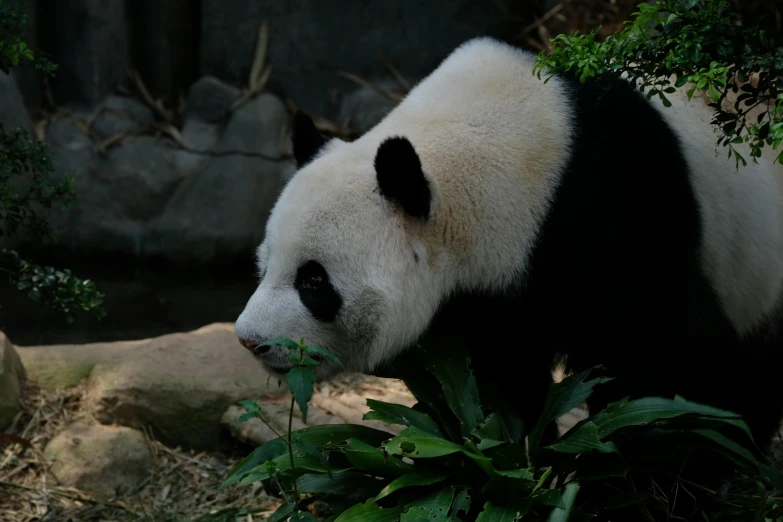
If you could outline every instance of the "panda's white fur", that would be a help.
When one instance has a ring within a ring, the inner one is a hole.
[[[523,272],[572,148],[574,107],[565,83],[556,76],[546,84],[533,75],[533,55],[485,37],[461,45],[428,77],[419,83],[381,123],[353,143],[330,140],[315,158],[299,170],[284,189],[267,223],[266,238],[258,250],[258,263],[263,279],[235,324],[239,338],[263,340],[282,335],[327,347],[338,355],[349,369],[367,373],[414,342],[424,331],[444,299],[457,290],[502,290]],[[709,108],[700,100],[688,101],[682,89],[670,99],[674,107],[662,108],[656,98],[651,101],[679,138],[692,174],[692,183],[703,218],[703,267],[733,325],[741,333],[749,332],[780,307],[783,290],[783,169],[773,164],[768,150],[757,164],[738,169],[717,146]],[[379,194],[373,161],[380,144],[389,137],[403,135],[414,145],[433,193],[430,217],[426,223],[411,218]],[[311,317],[291,284],[298,266],[309,259],[319,259],[344,302],[336,322],[327,324]],[[275,347],[261,357],[272,372],[288,368],[285,349]],[[318,378],[326,378],[339,371],[334,365],[320,365]],[[661,212],[666,212],[666,201],[660,201]],[[633,132],[634,122],[628,122],[628,132]]]
[[[702,99],[688,100],[686,93],[690,86],[685,86],[669,97],[672,107],[664,107],[656,95],[653,104],[678,137],[691,170],[691,182],[695,192],[704,223],[703,252],[704,270],[720,296],[725,311],[738,331],[745,334],[778,310],[781,303],[783,283],[783,166],[773,163],[774,153],[768,147],[757,163],[750,162],[738,170],[733,159],[727,159],[727,149],[716,145],[717,135],[714,126],[710,124],[713,111]],[[747,143],[733,146],[750,161],[750,150]]]

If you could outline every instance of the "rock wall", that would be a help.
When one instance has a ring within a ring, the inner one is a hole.
[[[260,24],[268,18],[270,32],[269,53],[273,81],[307,111],[326,116],[336,114],[335,91],[351,90],[355,85],[335,74],[337,69],[371,77],[385,69],[377,54],[382,53],[405,74],[415,78],[429,72],[454,46],[476,35],[509,36],[521,23],[513,17],[541,2],[514,2],[510,0],[459,0],[372,2],[365,0],[341,0],[330,2],[315,0],[167,0],[163,2],[151,0],[28,0],[31,19],[27,36],[62,66],[52,86],[56,102],[73,106],[93,106],[111,93],[115,85],[124,80],[127,68],[137,69],[144,77],[153,96],[169,100],[186,91],[194,80],[205,73],[230,83],[247,84]],[[35,106],[40,92],[31,93],[28,103]],[[28,78],[23,90],[31,90]]]

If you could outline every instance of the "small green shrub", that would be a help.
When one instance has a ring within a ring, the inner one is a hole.
[[[520,419],[500,410],[489,413],[482,404],[466,351],[451,340],[417,350],[426,375],[404,380],[419,402],[414,408],[372,400],[366,401],[372,410],[363,417],[408,427],[397,435],[360,425],[329,425],[309,427],[290,433],[263,445],[234,467],[220,488],[246,485],[259,481],[274,481],[286,501],[268,520],[272,522],[318,520],[302,507],[317,499],[329,504],[332,522],[451,521],[547,521],[586,520],[617,507],[654,500],[648,490],[637,491],[626,476],[635,470],[633,452],[648,452],[651,446],[664,455],[669,450],[709,451],[734,461],[758,479],[759,498],[746,498],[739,509],[744,516],[727,520],[751,520],[747,515],[761,513],[760,521],[782,520],[779,504],[768,499],[783,486],[779,470],[753,456],[747,427],[735,414],[681,399],[649,398],[619,401],[573,427],[564,437],[548,447],[539,447],[542,432],[555,419],[583,402],[596,386],[610,380],[585,371],[551,385],[542,416],[523,438]],[[283,338],[264,343],[285,345],[292,350],[290,359],[296,366],[286,378],[293,393],[291,415],[295,401],[306,415],[306,403],[313,394],[315,354],[324,355],[323,350]],[[247,411],[238,422],[264,415],[260,407],[252,401],[241,402]],[[746,438],[745,446],[724,435],[725,428],[739,428]],[[678,463],[657,456],[652,467],[666,472]],[[649,457],[643,468],[650,471]]]
[[[65,210],[73,203],[75,196],[74,176],[66,176],[55,182],[49,177],[54,170],[49,149],[46,143],[36,140],[22,126],[8,133],[0,121],[0,238],[16,237],[24,234],[47,244],[57,236],[44,214],[58,204]],[[16,251],[2,250],[0,254],[0,270],[8,275],[12,283],[18,290],[28,292],[29,297],[64,315],[68,322],[72,322],[77,311],[93,312],[99,318],[106,314],[102,306],[104,296],[96,290],[93,282],[76,278],[70,271],[41,266],[22,260]],[[45,74],[53,75],[57,67],[40,53],[29,48],[20,38],[27,18],[19,7],[0,1],[0,70],[8,74],[10,67],[32,66]]]
[[[692,84],[688,91],[689,98],[698,90],[709,94],[715,112],[712,123],[719,129],[718,143],[727,147],[737,163],[747,164],[746,159],[733,145],[748,143],[753,162],[759,158],[765,145],[773,147],[778,162],[783,161],[783,150],[778,151],[783,139],[783,48],[776,47],[770,35],[755,24],[738,25],[738,17],[726,0],[661,0],[654,5],[640,3],[632,21],[626,22],[626,28],[600,42],[596,41],[598,30],[586,35],[559,35],[552,40],[553,48],[551,54],[539,53],[535,73],[540,77],[543,72],[547,80],[553,73],[574,72],[580,81],[616,79],[624,75],[650,97],[659,96],[665,106],[671,106],[666,95],[687,84]],[[731,110],[726,110],[722,105],[729,92],[739,94]],[[754,118],[748,119],[749,113],[758,107],[768,108]],[[753,76],[757,79],[757,85],[748,82]]]

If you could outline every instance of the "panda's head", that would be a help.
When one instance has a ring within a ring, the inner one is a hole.
[[[278,377],[290,369],[289,350],[280,346],[258,348],[258,343],[281,336],[321,346],[337,355],[347,370],[368,372],[415,341],[427,326],[450,285],[442,275],[437,242],[428,228],[438,203],[438,187],[424,169],[413,144],[405,136],[363,137],[357,142],[325,141],[307,116],[298,112],[294,121],[293,147],[299,170],[284,188],[267,222],[265,239],[256,252],[260,283],[235,325],[240,342],[255,353],[267,370]],[[319,381],[335,375],[340,368],[324,359],[316,369]]]

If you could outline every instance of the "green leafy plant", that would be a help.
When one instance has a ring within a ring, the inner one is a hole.
[[[783,485],[779,471],[758,459],[748,447],[750,436],[746,426],[735,414],[684,400],[655,398],[619,401],[576,425],[554,444],[540,448],[541,434],[553,420],[582,403],[595,387],[609,380],[588,370],[551,385],[542,416],[527,434],[527,445],[507,412],[489,411],[481,401],[466,350],[452,341],[435,348],[419,347],[416,351],[422,373],[410,373],[404,380],[419,402],[413,408],[368,399],[369,412],[363,417],[407,427],[397,435],[360,425],[313,426],[283,435],[259,448],[234,467],[220,488],[272,479],[287,501],[267,520],[317,520],[301,506],[319,499],[329,505],[331,522],[415,521],[546,521],[589,520],[592,516],[622,506],[651,500],[650,491],[636,491],[626,475],[639,466],[633,460],[655,448],[660,452],[711,451],[742,466],[758,478],[758,495],[744,513],[763,513],[765,517],[757,520],[781,520],[778,503],[768,501]],[[329,352],[281,338],[266,343],[289,347],[294,366],[288,379],[292,392],[292,412],[295,401],[301,407],[312,396],[313,368],[319,362],[310,356]],[[255,402],[244,401],[247,412],[238,422],[263,415]],[[656,454],[654,463],[660,471],[674,468],[671,460]],[[723,433],[727,428],[739,431],[747,440],[744,446]],[[643,464],[648,470],[650,457]]]
[[[552,53],[539,53],[535,72],[540,79],[543,71],[546,81],[555,73],[572,72],[583,83],[590,79],[598,81],[618,79],[623,75],[649,97],[658,96],[666,107],[672,104],[665,95],[675,93],[675,88],[686,87],[689,99],[697,90],[707,94],[715,111],[712,122],[719,130],[718,143],[727,147],[737,163],[747,164],[747,160],[734,146],[745,142],[749,146],[751,159],[756,163],[765,145],[772,147],[778,162],[783,161],[783,150],[778,151],[783,140],[783,48],[776,46],[768,33],[755,24],[738,25],[738,17],[726,0],[662,0],[654,4],[640,3],[632,21],[626,22],[626,28],[600,42],[596,40],[598,30],[585,35],[559,35],[552,39]],[[733,104],[726,103],[730,94],[737,95]],[[751,117],[751,113],[758,108],[756,117]]]
[[[47,74],[53,74],[58,66],[51,62],[42,52],[31,49],[22,39],[23,28],[28,22],[28,16],[21,7],[19,3],[11,4],[7,2],[0,2],[0,70],[8,74],[11,67],[31,66]]]
[[[37,140],[20,126],[8,133],[0,121],[0,238],[17,237],[24,233],[47,245],[57,234],[44,214],[58,204],[66,210],[75,200],[74,176],[66,176],[56,182],[50,178],[54,169],[47,144]],[[63,313],[68,322],[72,322],[77,311],[92,312],[100,318],[106,315],[102,305],[104,295],[97,291],[93,282],[77,278],[70,271],[41,266],[22,260],[16,251],[4,250],[0,252],[0,271],[5,272],[18,290],[28,292],[29,298],[47,305],[56,312]],[[27,18],[20,8],[0,1],[0,69],[7,74],[10,67],[31,66],[51,76],[57,66],[21,41],[21,33]]]

